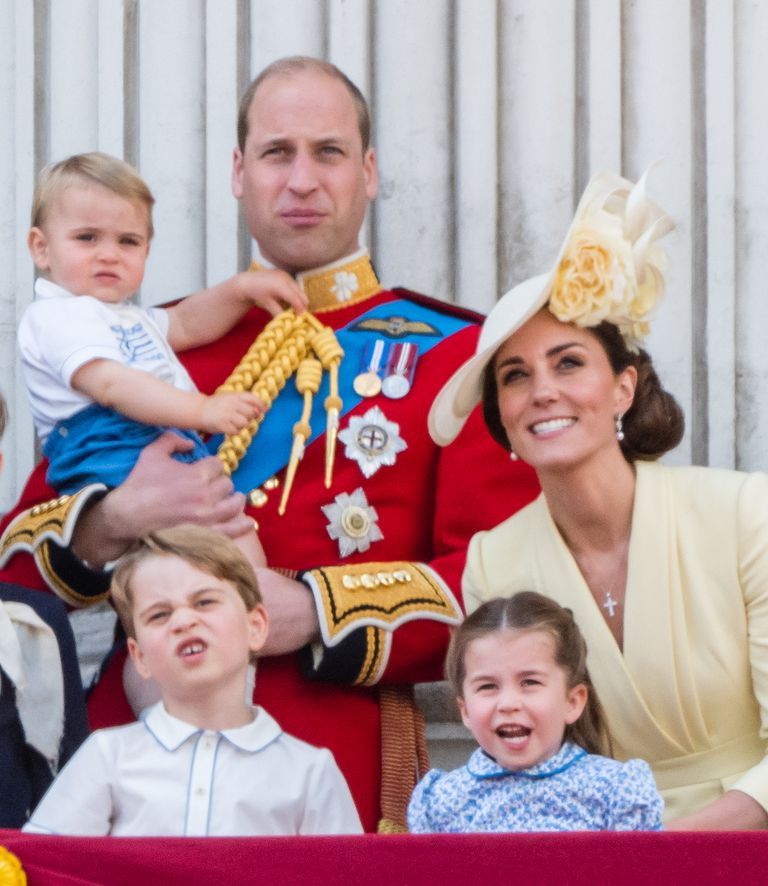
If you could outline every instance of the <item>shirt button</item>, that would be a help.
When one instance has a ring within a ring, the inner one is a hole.
[[[203,787],[198,787],[195,792],[197,796],[201,796],[205,795],[206,791]]]

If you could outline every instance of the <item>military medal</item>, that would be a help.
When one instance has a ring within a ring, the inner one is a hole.
[[[340,556],[344,558],[355,552],[366,552],[372,543],[385,538],[378,525],[378,515],[375,509],[369,504],[362,488],[357,488],[351,494],[343,493],[337,495],[332,503],[320,508],[328,520],[326,530],[330,538],[338,542]]]
[[[378,395],[382,388],[381,373],[386,345],[383,339],[377,339],[366,345],[362,362],[361,371],[355,378],[353,382],[353,388],[359,396],[366,398]]]
[[[407,395],[412,386],[418,355],[418,346],[413,343],[397,343],[390,346],[382,383],[382,393],[387,397],[393,399],[399,399]]]
[[[368,398],[378,395],[380,393],[382,385],[381,379],[375,372],[366,372],[360,374],[354,379],[353,386],[356,393],[361,397]]]
[[[374,406],[363,415],[351,417],[347,428],[340,432],[339,439],[345,446],[346,457],[357,462],[364,476],[368,478],[377,472],[381,466],[394,466],[398,454],[408,447],[399,434],[399,424],[389,421],[378,406]]]

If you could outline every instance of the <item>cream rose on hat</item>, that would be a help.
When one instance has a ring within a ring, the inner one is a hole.
[[[553,270],[520,283],[501,298],[484,322],[474,356],[458,369],[436,397],[429,414],[429,432],[438,445],[447,445],[457,436],[471,411],[481,399],[483,371],[501,344],[545,305],[561,322],[571,322],[583,327],[596,326],[605,321],[617,326],[629,349],[636,351],[649,329],[648,319],[663,295],[666,257],[656,240],[673,229],[674,224],[665,211],[646,196],[647,170],[636,184],[613,173],[600,173],[591,179],[581,199]]]

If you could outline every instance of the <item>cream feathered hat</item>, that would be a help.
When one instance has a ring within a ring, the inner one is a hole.
[[[437,395],[428,416],[429,431],[434,441],[443,446],[452,442],[459,433],[472,410],[481,401],[484,370],[500,346],[544,305],[560,320],[585,327],[595,326],[604,321],[616,324],[630,349],[635,351],[648,331],[648,318],[663,294],[666,257],[656,240],[673,229],[674,224],[665,211],[646,196],[647,170],[636,184],[613,173],[596,174],[589,182],[580,201],[553,270],[523,281],[501,297],[484,322],[474,355],[457,370]]]

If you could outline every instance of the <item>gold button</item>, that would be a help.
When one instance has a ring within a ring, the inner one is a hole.
[[[248,501],[251,506],[258,508],[262,507],[268,502],[268,497],[264,490],[257,487],[248,493]]]
[[[270,491],[276,489],[280,486],[280,481],[277,476],[272,476],[263,483],[263,488]]]

